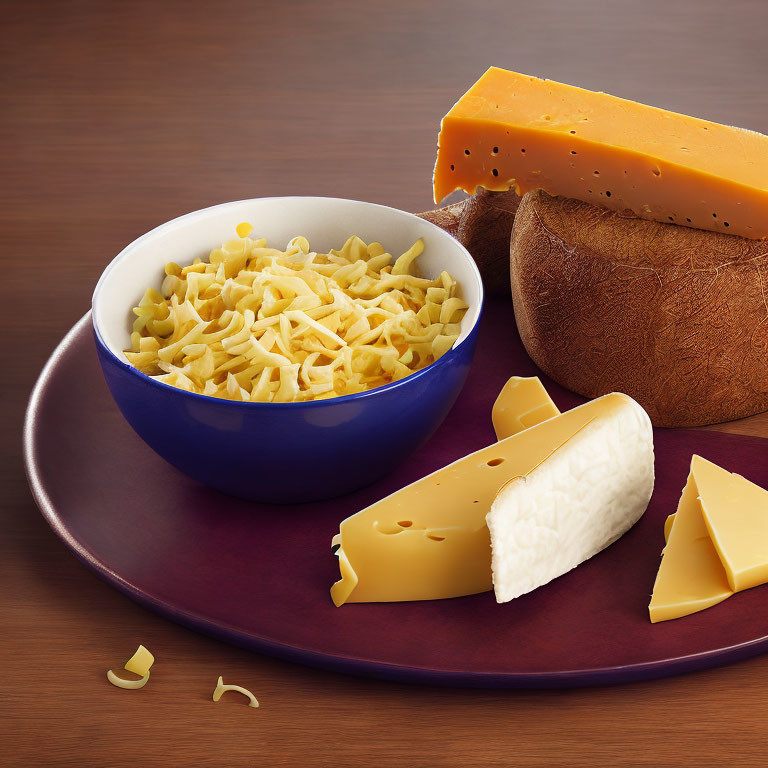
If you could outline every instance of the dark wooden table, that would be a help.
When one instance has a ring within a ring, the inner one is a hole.
[[[21,454],[23,409],[35,378],[56,343],[88,308],[92,289],[102,269],[127,242],[170,217],[217,202],[262,195],[315,194],[360,198],[416,211],[431,207],[431,176],[439,120],[468,85],[492,63],[768,133],[768,6],[762,0],[521,2],[482,0],[438,3],[426,0],[291,2],[21,2],[2,2],[0,51],[2,175],[1,203],[3,386],[2,510],[0,520],[0,764],[7,766],[507,766],[665,765],[752,766],[767,764],[768,657],[684,677],[622,687],[556,692],[495,692],[421,688],[335,675],[261,657],[184,630],[136,606],[87,572],[48,529],[28,493]],[[143,641],[162,661],[147,689],[135,695],[107,685],[104,670],[123,661]],[[211,705],[212,683],[220,673],[257,691],[264,707],[255,712],[234,699]],[[768,418],[757,417],[725,428],[768,436]]]

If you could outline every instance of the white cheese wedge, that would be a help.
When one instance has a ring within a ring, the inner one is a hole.
[[[564,574],[607,547],[633,526],[645,511],[654,488],[654,460],[652,427],[648,416],[639,404],[625,395],[610,395],[600,399],[609,406],[527,474],[510,479],[498,492],[486,518],[491,540],[493,585],[497,602],[506,602],[531,591]]]
[[[399,490],[343,521],[332,542],[339,560],[341,578],[330,591],[334,603],[430,600],[473,594],[493,588],[491,569],[491,541],[485,519],[500,488],[515,478],[533,476],[536,484],[554,472],[564,474],[564,492],[574,495],[573,505],[561,497],[555,499],[558,522],[572,506],[574,515],[583,515],[580,505],[584,498],[597,498],[583,485],[612,491],[619,497],[602,523],[599,518],[602,511],[590,512],[586,524],[592,539],[601,541],[600,549],[623,532],[626,519],[636,520],[645,508],[653,486],[653,451],[650,421],[640,406],[624,394],[610,394],[549,418],[459,460]],[[589,545],[573,547],[568,541],[538,535],[528,540],[536,555],[535,560],[563,562],[562,546],[569,547],[581,556],[556,576],[595,553]],[[545,519],[550,513],[545,507],[552,499],[533,500],[533,509]],[[636,466],[629,472],[624,466],[631,456],[637,456]],[[507,523],[501,521],[497,530],[508,531]],[[579,467],[580,474],[574,474],[571,467]]]

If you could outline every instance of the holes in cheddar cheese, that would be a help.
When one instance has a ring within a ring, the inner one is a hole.
[[[596,170],[592,172],[595,176],[599,176],[600,174],[599,170]]]
[[[472,502],[476,504],[479,503],[479,500],[475,500]]]
[[[498,175],[498,170],[494,168],[493,170],[492,168],[492,173],[494,177],[497,177]]]
[[[575,136],[576,132],[575,130],[570,130],[569,132],[570,134],[574,134]]]
[[[469,156],[471,153],[469,149],[465,149],[464,151],[465,155]]]
[[[431,534],[428,534],[427,537],[428,538],[434,541],[438,541],[438,542],[446,540],[445,539],[445,537],[443,537]]]
[[[717,214],[713,212],[712,214],[713,218],[717,218]]]
[[[487,464],[488,466],[493,467],[497,466],[503,463],[504,462],[504,458],[496,458],[488,461]]]
[[[725,227],[729,227],[729,222],[725,221],[723,223]]]
[[[525,153],[526,151],[526,149],[525,148],[521,148],[521,153]]]
[[[611,192],[610,190],[606,190],[605,194],[607,198],[608,197],[611,197]]]
[[[491,153],[495,155],[498,154],[499,150],[498,146],[494,146]]]
[[[413,522],[409,520],[404,520],[402,521],[398,521],[397,524],[398,525],[403,528],[408,528],[412,526]]]

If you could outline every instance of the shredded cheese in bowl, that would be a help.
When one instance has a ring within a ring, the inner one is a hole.
[[[134,311],[135,318],[127,360],[139,370],[157,380],[199,394],[234,400],[282,403],[325,399],[364,391],[393,382],[433,363],[449,350],[459,337],[461,319],[468,306],[458,295],[457,283],[445,270],[434,280],[415,275],[414,263],[425,247],[421,239],[396,259],[378,242],[368,244],[352,235],[340,249],[324,253],[314,252],[305,237],[293,237],[284,252],[267,246],[266,240],[250,239],[251,226],[245,222],[237,227],[239,236],[211,252],[208,262],[198,259],[185,268],[169,262],[160,292],[150,288]]]

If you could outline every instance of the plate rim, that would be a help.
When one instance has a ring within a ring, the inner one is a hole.
[[[58,365],[91,321],[90,309],[70,329],[57,345],[43,367],[33,386],[26,409],[23,428],[23,452],[25,471],[32,496],[46,521],[57,536],[76,557],[99,577],[139,604],[172,621],[220,640],[270,656],[320,669],[393,681],[428,685],[485,688],[567,688],[609,685],[655,679],[730,664],[768,652],[768,635],[733,645],[672,658],[634,664],[580,669],[534,672],[483,672],[410,666],[321,652],[248,633],[181,608],[137,587],[92,554],[68,529],[59,516],[42,480],[37,460],[36,431],[40,409],[47,388]]]

